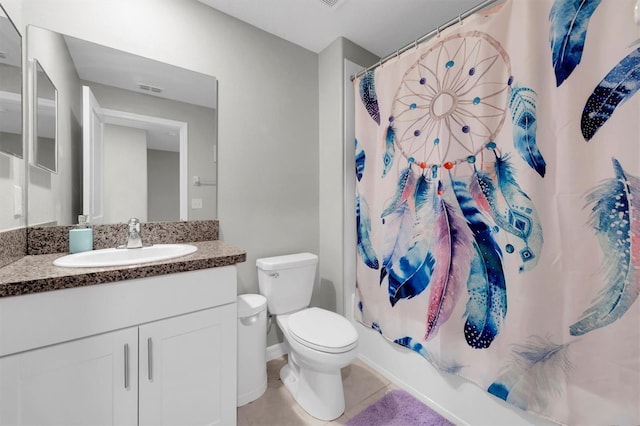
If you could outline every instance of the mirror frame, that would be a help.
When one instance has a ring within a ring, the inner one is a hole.
[[[58,173],[58,90],[47,73],[37,59],[32,59],[33,86],[33,123],[32,127],[33,131],[32,146],[32,165],[53,173]],[[45,137],[39,134],[39,117],[47,115],[53,109],[53,164],[45,164],[41,158],[43,149],[41,144],[40,139]],[[53,90],[54,99],[40,97],[38,88],[42,86],[43,83],[51,86]]]

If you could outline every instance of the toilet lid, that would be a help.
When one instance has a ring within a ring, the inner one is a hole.
[[[338,314],[322,309],[313,307],[295,313],[290,316],[288,322],[288,328],[292,337],[302,344],[313,349],[325,352],[334,353],[339,353],[348,351],[356,346],[358,337],[355,327],[345,318]]]

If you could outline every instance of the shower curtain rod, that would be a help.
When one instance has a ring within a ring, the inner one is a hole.
[[[468,10],[457,17],[452,19],[443,25],[439,26],[435,29],[403,47],[399,49],[395,52],[383,58],[377,63],[366,68],[351,76],[350,79],[352,81],[369,71],[377,68],[391,59],[396,57],[413,47],[417,47],[417,45],[428,40],[437,35],[443,30],[455,24],[463,22],[462,20],[479,11],[491,4],[501,1],[502,0],[485,0],[485,1]]]

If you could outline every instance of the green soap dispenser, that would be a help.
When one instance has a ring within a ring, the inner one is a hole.
[[[93,250],[93,229],[88,221],[88,216],[84,215],[78,215],[78,224],[69,231],[69,253],[75,253]]]

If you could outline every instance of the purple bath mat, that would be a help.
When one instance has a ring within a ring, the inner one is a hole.
[[[361,412],[347,422],[347,426],[453,426],[455,425],[416,399],[404,390],[393,390],[376,402],[366,408]]]

